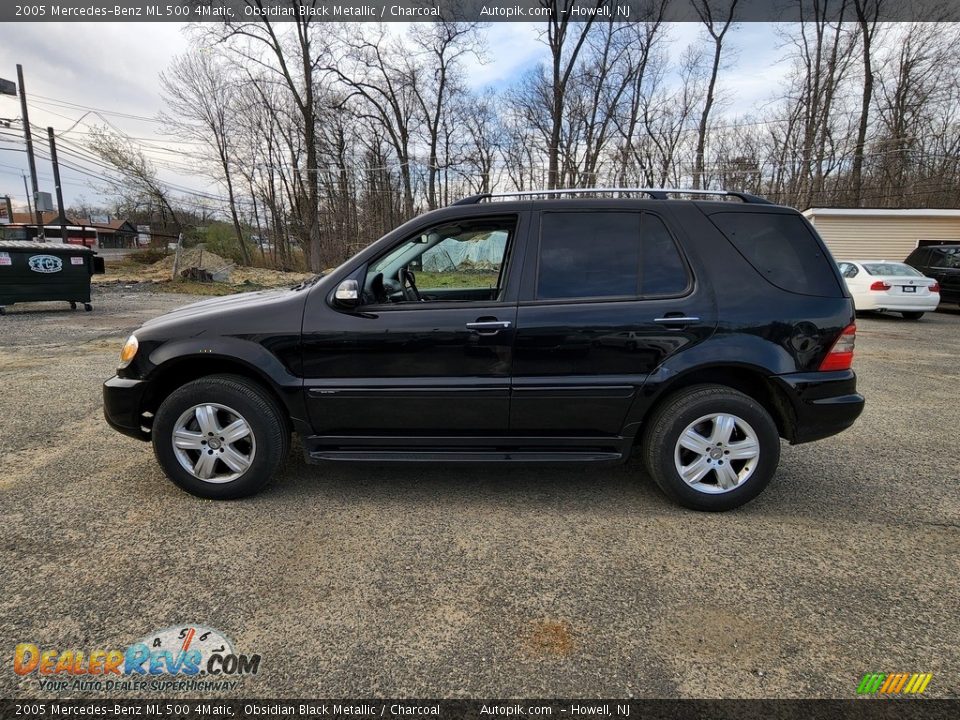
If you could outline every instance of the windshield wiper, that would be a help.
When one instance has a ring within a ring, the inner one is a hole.
[[[299,291],[312,286],[325,276],[326,273],[319,273],[307,279],[302,281],[296,285],[291,288],[291,290]]]

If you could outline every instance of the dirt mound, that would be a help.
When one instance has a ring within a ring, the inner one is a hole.
[[[200,247],[182,250],[178,271],[178,280],[196,280],[213,285],[226,286],[240,290],[251,287],[277,287],[292,286],[310,277],[309,273],[292,273],[260,268],[237,266],[231,261]],[[126,282],[164,283],[171,280],[175,255],[171,253],[164,258],[146,266],[125,265],[117,268],[108,267],[107,274],[93,277],[95,283]]]
[[[181,251],[180,270],[188,268],[199,268],[211,271],[217,270],[233,265],[232,261],[226,259],[212,252],[199,248],[192,248]],[[171,252],[168,256],[152,264],[152,268],[165,270],[169,273],[173,268],[176,254]]]

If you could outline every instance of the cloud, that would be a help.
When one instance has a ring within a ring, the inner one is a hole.
[[[58,133],[66,130],[84,115],[86,108],[99,108],[151,118],[163,107],[157,77],[175,55],[183,52],[189,47],[180,25],[167,23],[49,23],[6,24],[0,28],[0,77],[16,80],[16,64],[23,64],[31,125],[42,127],[53,126]],[[0,145],[8,149],[0,154],[0,193],[23,199],[22,182],[18,168],[27,171],[26,157],[8,142]],[[62,172],[65,200],[69,206],[82,194],[96,202],[97,192],[89,188],[90,178],[66,168]],[[155,123],[108,115],[109,122],[125,132],[138,137],[158,137],[158,129]],[[53,191],[52,173],[48,161],[38,157],[37,164],[41,190]],[[20,117],[19,98],[4,96],[0,100],[0,117]],[[103,124],[103,119],[88,114],[70,137],[83,137],[80,132],[89,131],[91,124]],[[39,152],[46,154],[47,138],[34,132],[34,140]],[[75,107],[57,103],[73,103]]]
[[[494,23],[486,30],[486,63],[472,61],[466,66],[468,86],[473,90],[496,89],[507,86],[539,62],[544,61],[549,57],[549,50],[539,37],[543,29],[538,25],[531,23]]]
[[[175,54],[184,52],[188,46],[178,24],[160,23],[23,23],[4,27],[0,44],[0,72],[5,76],[15,74],[15,63],[23,64],[28,95],[45,96],[85,105],[100,106],[141,115],[151,115],[161,107],[156,77]]]

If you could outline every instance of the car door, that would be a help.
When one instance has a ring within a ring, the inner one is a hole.
[[[714,303],[704,282],[696,282],[689,263],[660,212],[607,209],[573,212],[544,210],[535,221],[528,246],[514,348],[514,374],[510,426],[513,433],[562,433],[570,435],[619,434],[635,395],[651,372],[676,351],[710,336],[716,324]]]
[[[311,297],[305,312],[302,339],[302,354],[305,398],[314,432],[326,435],[389,435],[446,436],[460,434],[506,432],[509,420],[509,389],[517,306],[518,273],[528,221],[527,212],[492,218],[457,220],[469,235],[454,241],[464,246],[443,248],[444,241],[430,245],[430,250],[407,261],[404,243],[415,245],[422,236],[427,244],[434,243],[431,227],[419,230],[352,274],[364,278],[365,293],[376,281],[387,290],[352,309],[339,308],[330,296]],[[415,283],[423,301],[399,296],[396,262],[418,270]],[[474,228],[495,227],[486,239]],[[369,277],[375,271],[384,278]]]

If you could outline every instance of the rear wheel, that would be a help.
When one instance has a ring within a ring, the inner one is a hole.
[[[197,496],[215,499],[233,499],[255,494],[267,484],[284,461],[289,445],[289,435],[282,412],[273,399],[263,389],[245,378],[225,375],[205,377],[182,386],[165,399],[157,412],[152,432],[155,455],[168,477],[181,488]]]
[[[910,312],[902,312],[903,317],[908,320],[918,320],[922,318],[925,312],[909,311]]]
[[[682,390],[667,399],[649,421],[642,440],[642,455],[647,471],[666,494],[687,508],[708,511],[721,511],[736,508],[755,498],[771,480],[779,463],[780,446],[777,428],[769,413],[752,398],[728,387],[716,385],[700,385]]]

